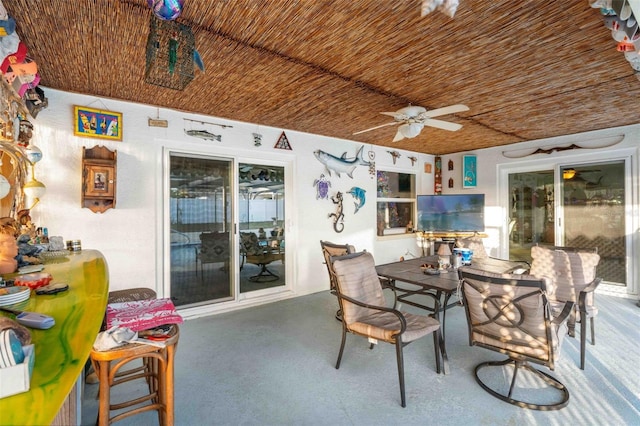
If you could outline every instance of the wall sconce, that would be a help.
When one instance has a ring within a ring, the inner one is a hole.
[[[568,180],[573,178],[576,174],[576,170],[574,169],[564,169],[563,172],[563,179]]]
[[[28,209],[29,210],[33,209],[35,206],[46,193],[46,186],[42,182],[38,181],[35,177],[33,164],[32,163],[31,179],[23,185],[23,192],[32,204]]]

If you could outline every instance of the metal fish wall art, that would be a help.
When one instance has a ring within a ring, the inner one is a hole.
[[[214,140],[220,142],[221,142],[222,135],[217,135],[210,132],[206,130],[185,130],[185,133],[190,136],[199,138],[207,140]]]
[[[355,158],[347,158],[347,153],[345,152],[339,157],[330,154],[321,150],[314,151],[314,155],[325,167],[329,176],[331,176],[332,169],[336,173],[338,177],[341,177],[341,173],[346,173],[351,178],[353,178],[353,172],[358,165],[369,166],[370,163],[363,158],[363,151],[364,145],[357,152]]]

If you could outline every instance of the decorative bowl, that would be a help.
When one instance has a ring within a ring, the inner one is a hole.
[[[19,276],[14,279],[14,284],[17,286],[25,286],[34,289],[47,285],[51,282],[52,278],[51,274],[45,273],[32,273]]]

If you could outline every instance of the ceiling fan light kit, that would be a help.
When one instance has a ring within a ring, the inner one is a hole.
[[[466,111],[470,109],[465,105],[457,104],[446,107],[430,110],[420,106],[408,106],[400,109],[394,112],[381,112],[381,114],[393,117],[395,121],[352,133],[355,135],[385,127],[395,125],[399,125],[398,130],[392,142],[396,142],[405,138],[413,138],[419,135],[425,125],[451,131],[456,131],[462,128],[462,125],[433,118],[443,115]]]

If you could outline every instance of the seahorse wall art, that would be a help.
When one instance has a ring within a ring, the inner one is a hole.
[[[336,210],[335,213],[330,213],[328,218],[333,218],[333,225],[335,233],[341,233],[344,229],[344,224],[343,201],[343,196],[342,192],[336,192],[338,193],[330,198],[336,206]]]
[[[368,166],[371,164],[363,158],[363,145],[357,152],[355,157],[351,158],[347,158],[347,154],[346,150],[340,157],[337,157],[321,150],[314,151],[314,156],[324,165],[329,176],[331,176],[332,169],[336,173],[338,177],[341,177],[341,173],[346,173],[351,178],[353,178],[353,172],[358,165]]]

